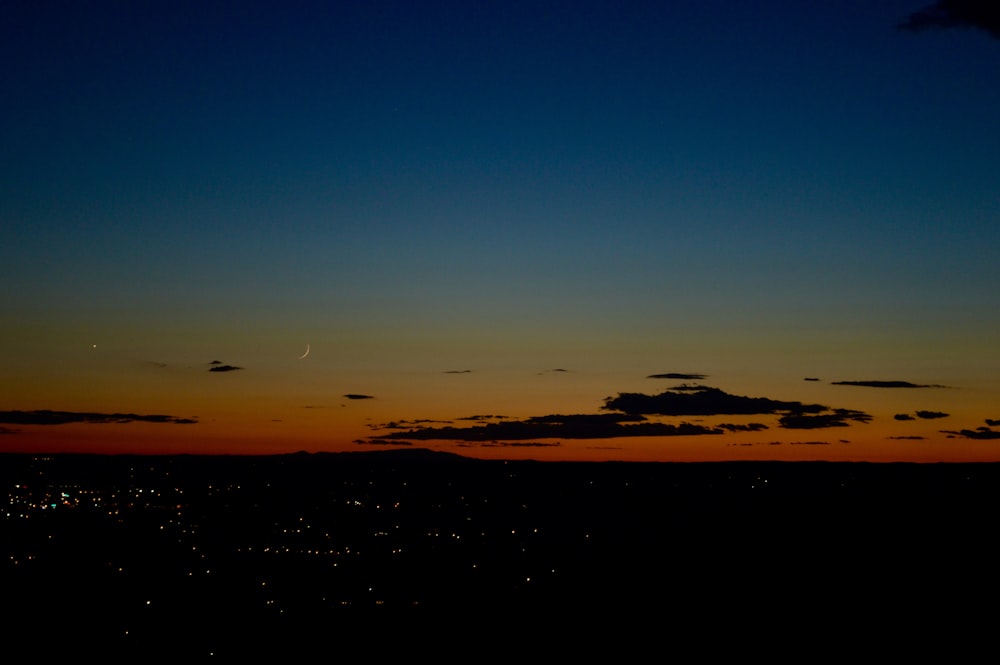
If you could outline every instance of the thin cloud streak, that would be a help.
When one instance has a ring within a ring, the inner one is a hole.
[[[964,429],[957,431],[942,430],[942,433],[957,437],[982,440],[991,440],[1000,439],[1000,432],[991,429],[982,425],[974,430]]]
[[[57,425],[73,423],[120,423],[143,422],[183,424],[196,424],[198,420],[191,418],[183,418],[166,415],[145,415],[130,413],[110,413],[76,412],[48,410],[37,410],[33,411],[0,411],[0,422],[9,424],[32,425]]]
[[[687,423],[676,425],[651,422],[642,417],[622,416],[604,419],[603,414],[588,415],[555,415],[532,418],[522,421],[494,423],[465,428],[453,427],[426,428],[386,434],[373,438],[386,440],[399,439],[480,441],[515,441],[540,438],[592,439],[627,437],[653,437],[707,435],[722,435],[726,430]]]
[[[853,381],[839,381],[831,382],[831,385],[856,386],[863,387],[886,388],[944,388],[948,386],[933,384],[915,384],[908,381],[892,380],[855,380]]]

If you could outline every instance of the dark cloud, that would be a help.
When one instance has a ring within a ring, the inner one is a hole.
[[[681,373],[672,372],[668,373],[647,375],[647,378],[660,379],[696,380],[702,380],[708,377],[707,375],[695,373]]]
[[[1000,39],[1000,4],[995,0],[938,0],[938,1],[908,15],[899,25],[900,29],[917,32],[929,29],[974,28],[984,30],[996,39]]]
[[[217,361],[213,361],[214,366],[210,367],[208,371],[213,372],[227,372],[240,370],[244,369],[242,367],[234,366],[226,364],[214,364],[219,362]]]
[[[464,370],[448,370],[444,371],[444,373],[449,374],[462,374],[471,373],[472,371],[473,370],[466,369]]]
[[[561,442],[522,442],[518,441],[514,442],[492,441],[491,442],[479,444],[479,447],[529,447],[533,448],[542,447],[557,447],[561,446]]]
[[[418,419],[410,420],[390,421],[386,423],[376,424],[368,424],[369,429],[377,430],[392,429],[399,429],[412,428],[429,423],[436,424],[450,424],[454,421],[446,420]]]
[[[987,440],[1000,439],[1000,432],[991,429],[982,425],[974,430],[965,429],[958,431],[952,431],[942,430],[943,433],[955,436],[972,439]]]
[[[391,422],[376,425],[370,424],[367,426],[371,429],[381,430],[384,429],[405,429],[409,426],[405,421],[401,422],[393,421],[389,421]]]
[[[749,424],[720,424],[718,427],[727,431],[734,432],[754,432],[769,429],[766,425],[759,423],[751,423]]]
[[[846,409],[835,409],[832,413],[811,415],[797,414],[789,414],[779,417],[780,426],[787,429],[812,429],[849,426],[849,421],[868,423],[872,417],[864,412]]]
[[[892,380],[888,381],[878,380],[865,380],[863,381],[841,381],[831,382],[832,385],[844,385],[883,388],[941,388],[945,386],[930,384],[916,384],[906,381],[902,381]]]
[[[34,425],[55,425],[73,423],[119,423],[142,422],[185,424],[195,424],[198,420],[165,415],[144,415],[128,413],[98,413],[43,410],[33,411],[0,411],[0,422],[11,424]]]
[[[555,414],[508,421],[505,416],[475,415],[460,419],[474,422],[468,426],[456,426],[453,420],[437,427],[420,424],[433,421],[393,421],[370,428],[392,431],[374,437],[379,440],[453,440],[465,442],[479,442],[524,441],[536,439],[585,439],[711,435],[740,432],[759,432],[769,428],[762,423],[706,425],[684,422],[677,424],[649,420],[646,416],[696,416],[773,414],[779,416],[779,426],[788,429],[813,429],[848,426],[852,422],[868,423],[871,419],[870,414],[850,409],[833,409],[824,405],[732,395],[713,387],[685,384],[655,395],[636,393],[620,393],[615,397],[606,397],[600,414]]]
[[[1000,420],[994,419],[987,419],[984,421],[988,424],[987,425],[992,427],[1000,425]]]
[[[924,440],[925,437],[919,436],[913,435],[915,436],[891,436],[886,438],[892,440]]]
[[[374,399],[374,397],[370,395],[349,393],[342,396],[351,400],[357,400]]]
[[[923,419],[937,419],[949,417],[950,414],[942,412],[920,410],[916,412],[916,417]],[[915,419],[913,415],[903,413],[894,415],[894,419],[898,421],[911,421]]]
[[[525,420],[487,423],[469,427],[429,427],[389,433],[376,438],[385,439],[406,438],[424,440],[497,441],[519,441],[550,438],[583,439],[652,436],[670,436],[723,434],[726,430],[687,423],[677,425],[651,422],[641,415],[617,414],[572,414],[532,417]]]
[[[397,440],[391,441],[379,439],[365,440],[358,439],[353,441],[354,444],[359,445],[376,445],[381,446],[392,445],[413,446],[412,442],[403,440]]]
[[[804,380],[812,382],[818,381],[821,379],[814,377],[805,377]]]
[[[607,398],[603,408],[633,414],[686,416],[693,415],[775,414],[780,415],[779,426],[788,429],[810,429],[848,426],[850,421],[865,423],[871,421],[871,416],[864,412],[847,409],[835,409],[817,404],[804,404],[800,402],[774,400],[767,398],[738,396],[729,394],[717,388],[698,386],[683,386],[655,395],[648,395],[636,393],[620,393],[616,398]]]
[[[817,441],[796,441],[786,442],[776,441],[752,443],[740,443],[728,444],[735,446],[742,446],[746,447],[763,445],[773,447],[785,445],[799,445],[818,446],[833,445],[828,441]],[[839,443],[850,443],[848,440],[840,440]]]
[[[807,405],[800,402],[779,401],[766,398],[738,396],[729,394],[717,388],[702,386],[681,386],[655,395],[650,395],[639,393],[620,393],[615,397],[606,398],[602,409],[634,414],[680,416],[697,415],[736,415],[790,413],[821,413],[829,408],[818,404]]]

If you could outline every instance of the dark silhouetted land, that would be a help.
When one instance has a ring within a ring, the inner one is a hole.
[[[630,617],[660,625],[766,619],[777,630],[807,620],[814,625],[937,617],[967,608],[972,596],[993,597],[997,584],[993,533],[1000,496],[1000,464],[736,463],[560,463],[483,461],[418,450],[379,453],[304,454],[270,457],[0,455],[4,508],[0,521],[4,601],[12,611],[5,623],[10,639],[40,655],[59,652],[191,656],[284,653],[352,639],[359,627],[384,625],[387,634],[429,619],[553,633],[553,620],[583,625]]]

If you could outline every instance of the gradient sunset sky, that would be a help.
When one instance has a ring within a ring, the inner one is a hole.
[[[0,106],[0,452],[261,453],[425,447],[477,457],[552,460],[801,460],[999,461],[1000,437],[1000,28],[928,9],[930,0],[867,2],[608,1],[176,2],[5,2],[0,9],[3,102]]]

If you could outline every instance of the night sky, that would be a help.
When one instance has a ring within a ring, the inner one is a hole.
[[[1000,461],[1000,21],[973,2],[630,1],[32,2],[17,0],[0,5],[0,86],[0,452],[268,453],[425,447],[479,457],[554,460],[657,460],[788,459],[943,461]]]

